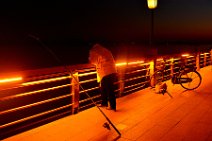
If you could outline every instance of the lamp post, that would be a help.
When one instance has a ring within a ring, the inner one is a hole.
[[[157,6],[157,0],[147,0],[147,4],[149,9],[150,9],[151,13],[151,17],[150,20],[151,18],[151,22],[150,25],[151,23],[150,28],[150,47],[152,47],[154,34],[154,10]]]
[[[149,9],[150,9],[151,14],[150,21],[151,19],[150,25],[151,23],[150,28],[150,30],[149,39],[150,37],[149,41],[150,49],[151,49],[153,54],[155,55],[156,54],[154,49],[153,48],[153,44],[154,28],[154,10],[157,6],[157,0],[147,0],[147,4]],[[154,73],[156,65],[156,57],[153,61],[153,62],[150,69],[150,75],[152,75]],[[152,79],[154,80],[150,82],[154,84],[155,82],[155,78]]]

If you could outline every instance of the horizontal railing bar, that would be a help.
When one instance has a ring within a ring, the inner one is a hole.
[[[185,64],[188,65],[194,65],[196,63],[187,63],[189,64]]]
[[[45,100],[41,101],[26,105],[11,109],[0,112],[0,115],[6,114],[12,112],[13,112],[24,109],[36,106],[47,103],[58,100],[68,97],[72,96],[72,94],[68,94],[61,96]]]
[[[164,69],[164,73],[165,72],[171,71],[170,67],[169,69]]]
[[[120,91],[120,88],[119,88],[114,91],[116,92]]]
[[[117,65],[116,67],[119,69],[123,68],[121,67],[126,67],[126,68],[130,66],[130,68],[135,68],[135,67],[149,65],[150,63],[149,62],[145,63],[141,63],[131,64],[126,63],[128,62],[124,62],[123,61],[124,65]]]
[[[85,99],[79,101],[79,103],[82,103],[90,100],[96,98],[100,97],[100,94],[92,97],[89,97]]]
[[[85,89],[87,90],[82,90],[79,92],[80,94],[86,92],[88,92],[94,90],[99,89],[99,87],[93,87],[95,88]]]
[[[61,79],[60,77],[54,78],[52,78],[44,80],[40,80],[28,82],[26,82],[14,87],[3,89],[0,90],[0,91],[4,90],[3,91],[12,89],[16,89],[25,87],[29,85],[39,84],[41,84],[37,82],[42,82],[43,81],[44,84],[46,80],[48,80],[48,82],[52,82],[65,79],[70,78],[72,77],[70,76],[65,76]],[[52,80],[49,79],[56,79],[51,81]]]
[[[66,79],[70,79],[72,77],[70,76],[65,76],[61,77],[58,77],[46,79],[39,80],[27,82],[20,84],[24,86],[36,85],[40,84],[53,82],[62,80]]]
[[[174,58],[173,61],[179,60],[178,61],[182,58]]]
[[[170,74],[166,75],[164,75],[165,78],[170,77]]]
[[[43,112],[35,115],[31,116],[21,119],[8,123],[0,126],[0,128],[4,128],[18,123],[26,121],[31,119],[45,115],[51,113],[64,109],[72,106],[74,104],[70,104],[68,105],[67,105],[54,109]]]
[[[91,79],[78,82],[81,84],[90,82],[97,81],[97,79],[95,78],[93,79]]]
[[[139,66],[143,66],[151,64],[149,63],[139,63],[137,64],[132,64],[134,65],[127,64],[126,67],[129,67],[130,65],[130,68],[135,68]]]
[[[144,81],[146,82],[143,82],[132,85],[124,87],[125,88],[129,88],[140,85],[140,84],[144,84],[144,85],[150,82],[148,81]]]
[[[130,74],[139,72],[146,71],[149,69],[147,68],[148,69],[143,69],[132,71],[125,73],[126,74]]]
[[[144,76],[135,77],[123,80],[126,82],[138,79],[146,77],[146,75],[142,75]]]
[[[28,78],[25,79],[26,82],[30,81],[39,80],[46,79],[47,78],[51,78],[63,76],[68,75],[66,76],[71,75],[67,72],[62,72],[58,73],[52,74],[47,74],[39,76],[35,76]]]
[[[0,99],[1,100],[5,100],[21,97],[31,95],[38,93],[45,92],[45,91],[49,91],[62,88],[73,85],[71,84],[67,84],[59,86],[58,86],[45,89],[43,89],[35,91],[27,92],[14,95],[10,96],[7,96]]]
[[[124,93],[128,93],[128,92],[136,90],[144,87],[145,85],[144,83],[142,86],[134,88],[135,89],[129,89],[131,90],[124,91]]]
[[[95,106],[95,104],[93,103],[88,104],[83,106],[80,106],[79,109],[85,108],[92,105]],[[94,103],[98,103],[102,101],[100,100],[99,100]]]
[[[90,71],[95,71],[95,66],[93,66],[93,67],[81,69],[79,69],[76,71],[82,73]]]
[[[93,75],[91,74],[96,74],[96,70],[95,72],[88,72],[80,74],[78,74],[79,77]]]

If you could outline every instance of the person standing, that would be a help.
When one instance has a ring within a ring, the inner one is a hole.
[[[102,100],[100,105],[97,106],[104,107],[108,107],[105,109],[117,111],[116,110],[116,94],[115,92],[116,86],[114,83],[118,81],[117,74],[116,66],[115,65],[115,61],[113,56],[111,52],[106,48],[99,44],[96,44],[90,49],[89,54],[89,61],[90,63],[95,65],[97,73],[97,82],[100,83],[101,99]]]

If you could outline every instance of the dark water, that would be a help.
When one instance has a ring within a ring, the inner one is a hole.
[[[19,45],[15,46],[16,45],[7,45],[0,48],[0,72],[7,72],[32,69],[45,68],[56,66],[66,65],[79,64],[88,63],[88,50],[86,46],[78,45],[79,46],[74,45],[70,46],[61,45],[55,46],[49,46],[45,45],[45,47],[37,45],[31,45],[27,46],[27,45],[23,46]]]

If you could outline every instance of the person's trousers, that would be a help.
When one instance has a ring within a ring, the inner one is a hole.
[[[102,105],[108,106],[108,100],[111,108],[116,110],[116,93],[115,91],[117,87],[117,84],[113,84],[118,81],[117,75],[116,73],[112,73],[112,74],[106,76],[102,78],[101,83],[100,81],[101,85],[101,93],[102,101]]]

